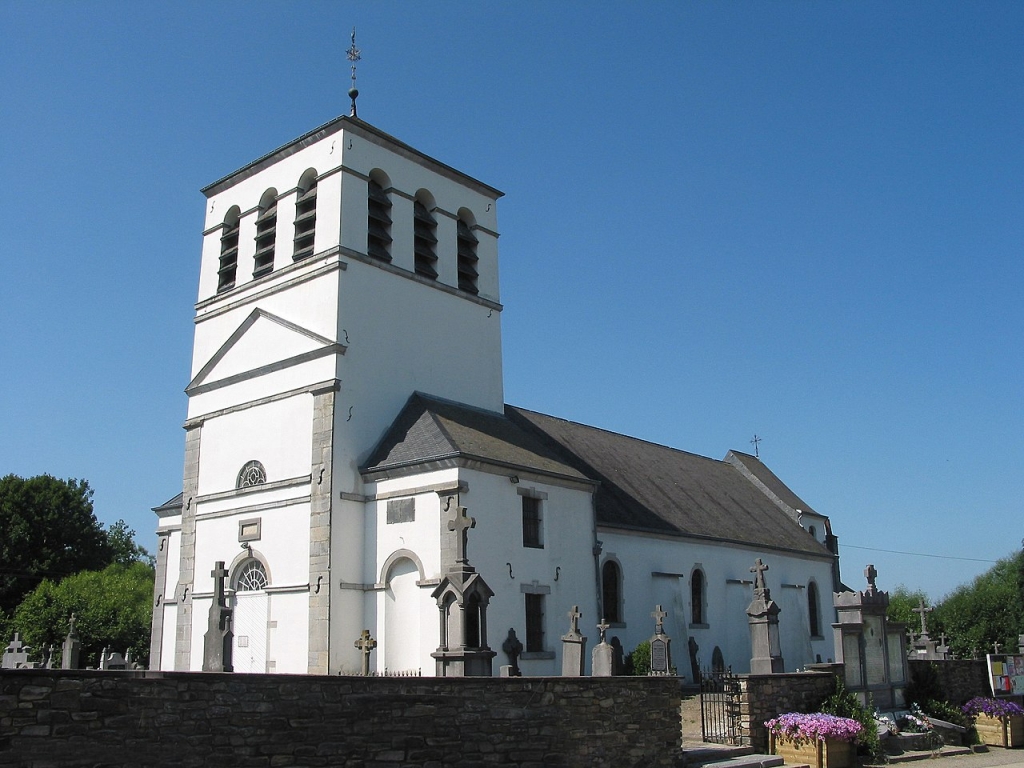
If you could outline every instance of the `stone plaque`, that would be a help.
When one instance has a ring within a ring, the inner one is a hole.
[[[864,616],[864,663],[866,679],[866,683],[869,687],[886,683],[887,669],[884,644],[886,640],[882,634],[882,619],[878,616]]]
[[[415,521],[415,500],[411,498],[404,499],[392,499],[387,502],[387,524],[410,522]]]
[[[890,630],[887,637],[887,641],[889,660],[889,678],[891,682],[897,684],[905,682],[903,658],[904,656],[901,632]]]
[[[854,688],[858,688],[862,686],[859,642],[857,636],[851,635],[845,635],[843,638],[843,657],[845,671],[846,683],[848,687]]]
[[[651,672],[654,674],[668,674],[667,642],[657,637],[651,641]]]

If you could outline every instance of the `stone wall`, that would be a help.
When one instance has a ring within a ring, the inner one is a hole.
[[[828,672],[803,672],[766,675],[739,675],[740,691],[740,707],[738,733],[741,744],[749,745],[762,752],[768,752],[768,732],[764,725],[765,721],[783,713],[813,711],[819,703],[834,691],[835,676]]]
[[[971,660],[950,660],[910,660],[909,665],[911,681],[915,687],[926,689],[936,685],[941,691],[944,699],[957,706],[976,696],[983,696],[987,697],[992,695],[985,659]]]
[[[197,673],[34,670],[0,671],[0,766],[183,766],[251,766],[390,765],[436,767],[481,765],[560,766],[671,766],[680,751],[680,692],[677,678],[379,678]]]

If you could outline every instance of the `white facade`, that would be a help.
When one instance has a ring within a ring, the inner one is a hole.
[[[185,474],[181,498],[157,509],[159,544],[151,665],[160,669],[202,670],[207,617],[215,598],[214,563],[225,562],[234,636],[230,660],[236,672],[341,673],[358,671],[362,659],[353,642],[367,628],[378,642],[371,664],[376,670],[433,672],[441,619],[433,593],[450,565],[452,499],[477,521],[468,538],[469,561],[494,593],[486,612],[487,644],[498,653],[510,627],[525,645],[524,609],[543,612],[543,637],[534,632],[520,663],[525,675],[558,674],[569,609],[579,605],[585,634],[601,617],[603,563],[614,560],[621,574],[621,615],[610,630],[628,651],[654,631],[650,613],[657,602],[668,610],[677,668],[684,673],[686,639],[695,638],[705,667],[715,646],[734,669],[742,670],[750,648],[743,611],[750,598],[748,567],[759,556],[770,562],[769,584],[792,627],[782,634],[788,668],[833,656],[827,631],[811,637],[806,592],[812,581],[826,598],[834,588],[834,558],[819,544],[796,552],[646,534],[601,524],[596,510],[599,481],[545,454],[518,462],[503,457],[524,427],[505,424],[502,382],[496,207],[500,192],[417,152],[356,118],[338,118],[206,188],[207,204],[186,429]],[[467,413],[479,412],[513,438],[478,433],[491,454],[467,444],[443,458],[421,445],[416,459],[395,471],[384,464],[367,465],[416,391],[456,404]],[[697,567],[706,583],[704,614],[693,622],[691,577]],[[540,511],[540,541],[524,545],[525,505]],[[826,542],[827,518],[808,512],[819,542]],[[822,607],[822,627],[831,623],[831,608]]]

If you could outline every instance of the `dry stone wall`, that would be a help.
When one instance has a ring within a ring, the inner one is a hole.
[[[765,675],[739,675],[740,691],[739,737],[742,744],[749,745],[763,752],[768,751],[768,732],[763,723],[781,713],[811,711],[834,690],[835,676],[828,672],[803,672]]]
[[[919,686],[930,681],[936,683],[943,693],[946,700],[955,705],[961,705],[975,696],[992,696],[986,660],[951,660],[910,660],[908,664],[912,681]]]
[[[0,765],[30,768],[108,765],[135,766],[419,766],[434,768],[492,765],[551,766],[671,766],[679,753],[679,686],[676,678],[378,678],[194,673],[33,670],[4,670],[0,675]]]

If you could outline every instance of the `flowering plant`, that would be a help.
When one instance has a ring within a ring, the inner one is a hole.
[[[1002,719],[1011,716],[1024,715],[1024,708],[1014,702],[1006,700],[981,697],[975,697],[962,706],[962,712],[975,717],[980,714],[984,714],[994,718]]]
[[[765,722],[765,726],[776,736],[784,736],[796,741],[833,739],[846,742],[856,741],[864,727],[854,719],[819,713],[808,714],[794,713],[786,713]]]

